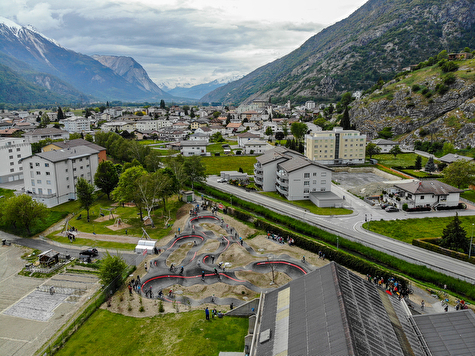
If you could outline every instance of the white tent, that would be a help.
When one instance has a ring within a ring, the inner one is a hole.
[[[135,248],[135,252],[138,253],[144,253],[145,249],[147,252],[145,253],[149,254],[153,254],[153,250],[155,246],[156,241],[152,240],[139,240]]]

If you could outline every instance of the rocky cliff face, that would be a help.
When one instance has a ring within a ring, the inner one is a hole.
[[[204,101],[240,102],[250,97],[267,98],[271,95],[284,101],[289,99],[295,102],[303,102],[307,100],[336,100],[343,92],[367,89],[381,77],[387,81],[409,64],[415,64],[444,49],[460,50],[467,46],[475,47],[473,40],[475,36],[475,2],[471,0],[449,0],[445,1],[425,0],[370,0],[346,19],[320,32],[290,54],[256,70],[240,80],[218,89],[204,97]]]
[[[461,68],[455,73],[455,81],[448,85],[445,93],[438,92],[437,87],[443,84],[449,74],[443,74],[437,65],[416,72],[399,81],[393,80],[387,83],[379,90],[353,103],[350,112],[350,119],[355,126],[371,138],[376,138],[377,132],[386,127],[391,127],[394,135],[401,144],[410,146],[417,140],[446,140],[461,148],[475,145],[475,71],[475,60],[461,62]]]

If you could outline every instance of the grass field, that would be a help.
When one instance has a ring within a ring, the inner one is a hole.
[[[206,321],[204,311],[198,311],[161,315],[151,318],[135,318],[113,313],[100,309],[93,314],[56,355],[60,356],[73,355],[96,355],[107,356],[125,355],[198,356],[217,356],[220,351],[232,351],[236,352],[244,350],[244,338],[247,334],[249,320],[245,318],[232,317],[216,318]]]
[[[380,164],[390,168],[395,167],[405,167],[414,166],[416,159],[418,155],[414,153],[403,153],[396,156],[395,158],[393,154],[379,154],[372,157],[373,159],[377,159]],[[424,167],[428,160],[426,157],[422,157],[422,166]]]
[[[309,200],[289,201],[281,196],[281,195],[275,192],[262,192],[260,193],[272,198],[307,209],[311,213],[319,215],[347,215],[353,213],[353,211],[348,209],[340,208],[320,208],[316,206]]]
[[[219,175],[221,171],[238,171],[241,167],[245,173],[252,174],[254,169],[254,165],[257,161],[255,156],[221,156],[217,157],[202,157],[202,161],[206,167],[206,175]]]
[[[421,219],[394,220],[388,221],[373,221],[364,223],[363,227],[372,231],[407,243],[412,244],[412,239],[422,238],[441,237],[444,229],[453,219],[453,217],[437,218],[432,218],[426,217]],[[459,216],[462,226],[467,233],[467,236],[470,237],[472,232],[472,226],[475,222],[475,216]],[[455,216],[455,211],[452,215]]]

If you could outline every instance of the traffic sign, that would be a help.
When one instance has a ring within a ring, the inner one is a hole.
[[[222,210],[223,208],[224,210],[224,205],[220,203],[219,205],[218,203],[218,208]]]

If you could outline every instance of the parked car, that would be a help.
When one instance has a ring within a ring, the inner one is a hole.
[[[385,211],[388,212],[398,212],[399,210],[399,209],[393,206],[389,206],[385,208]]]
[[[223,178],[218,178],[217,181],[219,183],[226,183],[227,181],[227,179]]]
[[[381,206],[381,209],[385,209],[390,206],[391,206],[391,205],[387,203],[383,203],[379,206]]]
[[[95,248],[89,248],[80,252],[80,255],[91,256],[97,256],[98,254],[98,250]]]

